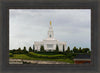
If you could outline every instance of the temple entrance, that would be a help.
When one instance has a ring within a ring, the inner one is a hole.
[[[53,49],[53,44],[47,44],[47,49],[49,50]]]

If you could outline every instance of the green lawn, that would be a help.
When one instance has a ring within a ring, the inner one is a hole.
[[[44,54],[40,54],[31,52],[28,54],[13,54],[13,56],[9,58],[15,59],[19,59],[32,60],[38,60],[51,61],[58,61],[65,62],[73,64],[74,63],[73,60],[70,59],[65,57],[65,55],[61,54],[50,55]]]

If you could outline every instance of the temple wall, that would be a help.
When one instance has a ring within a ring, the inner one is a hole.
[[[66,51],[67,47],[66,49],[66,42],[61,42],[50,40],[51,41],[46,40],[48,41],[35,42],[34,41],[35,50],[40,51],[40,47],[43,45],[45,50],[48,51],[49,50],[53,51],[51,50],[56,50],[56,45],[58,45],[59,49],[59,51],[63,51],[63,44]],[[48,47],[50,45],[49,44],[54,46],[52,48]]]

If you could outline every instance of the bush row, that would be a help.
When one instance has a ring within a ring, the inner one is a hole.
[[[54,59],[59,59],[67,57],[66,56],[62,54],[52,55],[47,55],[39,54],[31,52],[30,51],[27,55],[31,57],[39,58],[43,58]]]

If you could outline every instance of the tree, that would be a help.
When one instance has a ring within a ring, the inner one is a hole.
[[[33,53],[35,51],[35,47],[33,43]]]
[[[89,48],[85,48],[85,52],[87,53],[91,50]]]
[[[16,54],[21,54],[21,48],[17,48],[19,49],[13,49],[11,52],[11,53]]]
[[[26,47],[24,45],[23,51],[26,51]]]
[[[59,50],[58,45],[56,45],[56,51],[58,54]]]
[[[89,49],[88,54],[91,55],[91,51]]]
[[[9,53],[13,53],[13,50],[9,50]]]
[[[65,52],[65,48],[63,44],[63,52]]]
[[[82,53],[88,53],[89,52],[89,48],[83,48],[82,51]]]
[[[18,54],[21,54],[22,53],[21,48],[18,48],[17,50]]]
[[[80,46],[79,51],[79,53],[82,53],[82,50]]]
[[[73,51],[74,53],[78,53],[78,49],[75,47],[74,46]]]
[[[44,51],[44,47],[43,44],[40,48],[40,52],[44,52],[45,50]]]
[[[70,50],[71,53],[73,53],[73,50]]]
[[[29,47],[29,52],[33,52],[33,51],[31,47]]]
[[[23,52],[25,54],[29,52],[27,51],[25,46],[24,45]]]
[[[11,51],[11,53],[16,54],[15,52],[17,51],[14,49]]]
[[[68,53],[70,53],[70,48],[69,45],[66,51]]]

